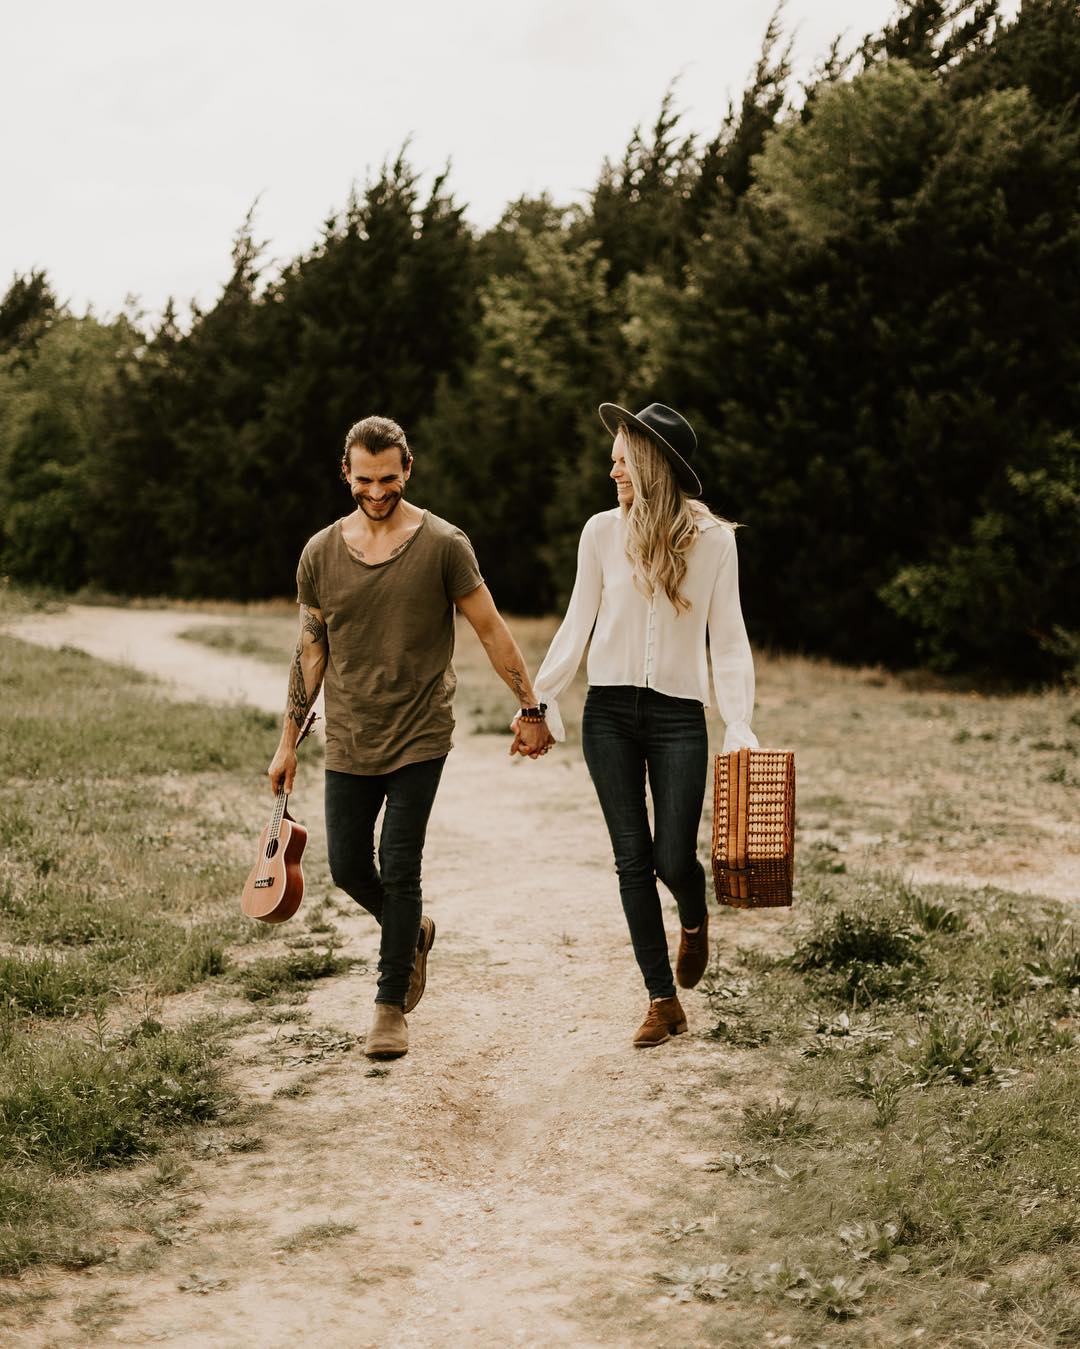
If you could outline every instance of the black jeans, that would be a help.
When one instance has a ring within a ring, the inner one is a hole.
[[[697,700],[677,698],[634,686],[594,686],[588,690],[582,725],[583,749],[611,837],[621,897],[637,961],[651,998],[672,997],[675,991],[656,880],[660,879],[673,893],[683,927],[697,928],[706,918],[705,872],[697,856],[697,839],[708,767],[708,741],[703,706]],[[654,831],[650,832],[645,791],[647,774],[653,803]]]
[[[421,866],[426,830],[446,756],[408,765],[383,775],[361,775],[325,770],[325,811],[329,864],[334,883],[369,911],[381,925],[379,975],[376,1002],[404,1005],[414,961],[422,909]],[[374,837],[376,820],[385,800],[385,808],[376,867]]]

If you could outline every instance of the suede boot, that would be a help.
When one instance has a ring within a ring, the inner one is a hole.
[[[707,913],[697,932],[691,933],[680,927],[681,935],[675,970],[676,981],[679,986],[686,989],[692,988],[701,980],[709,961],[708,918]]]
[[[633,1043],[635,1047],[650,1047],[663,1043],[673,1035],[681,1034],[688,1029],[685,1014],[676,996],[651,1001],[646,1017],[636,1034]]]
[[[427,957],[435,938],[435,925],[432,919],[425,915],[421,917],[414,965],[404,1006],[404,1012],[409,1013],[414,1009],[424,992],[426,985],[426,973]]]
[[[407,1025],[402,1008],[390,1003],[376,1003],[370,1027],[366,1037],[364,1051],[367,1056],[373,1058],[397,1058],[408,1052],[408,1038]]]

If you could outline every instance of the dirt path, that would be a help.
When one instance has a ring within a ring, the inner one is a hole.
[[[683,1307],[670,1341],[656,1338],[654,1257],[642,1239],[673,1214],[667,1196],[711,1154],[698,1129],[770,1090],[768,1064],[687,1035],[653,1052],[633,1052],[628,1040],[646,1004],[629,948],[601,817],[579,753],[569,750],[538,764],[509,760],[499,739],[459,734],[433,815],[425,861],[425,903],[439,926],[425,999],[410,1018],[412,1049],[406,1059],[373,1071],[358,1049],[312,1067],[287,1062],[295,1040],[323,1027],[363,1034],[373,995],[374,975],[362,970],[315,986],[300,1028],[259,1018],[235,1040],[240,1094],[264,1107],[254,1128],[267,1140],[261,1151],[201,1155],[183,1186],[190,1212],[138,1273],[137,1237],[120,1237],[119,1260],[80,1274],[40,1277],[51,1298],[43,1325],[10,1343],[284,1347],[312,1337],[326,1346],[488,1346],[697,1344],[696,1310]],[[270,710],[280,706],[282,680],[260,663],[215,654],[176,639],[189,614],[78,609],[9,626],[13,634],[54,645],[69,643],[167,678],[178,695],[246,696]],[[344,951],[374,961],[378,950],[372,922],[343,901],[334,915]],[[692,1028],[707,1025],[704,999],[692,992],[685,1000]],[[314,853],[324,856],[321,821],[308,809]],[[280,1088],[306,1082],[306,1094],[282,1098]]]

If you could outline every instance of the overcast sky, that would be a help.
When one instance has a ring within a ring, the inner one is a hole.
[[[313,245],[326,216],[411,135],[410,159],[426,185],[449,158],[453,192],[478,227],[493,223],[509,199],[547,189],[560,201],[583,200],[605,156],[619,157],[635,124],[652,122],[667,84],[675,77],[686,128],[712,135],[753,67],[774,0],[340,0],[191,0],[167,5],[150,0],[20,0],[2,8],[0,39],[5,55],[0,91],[0,192],[0,293],[13,273],[45,267],[60,295],[74,306],[113,314],[131,292],[155,313],[168,295],[210,302],[227,274],[230,239],[257,196],[257,233],[273,258],[284,261]],[[894,0],[787,0],[785,22],[794,35],[796,70],[804,75],[842,32],[852,45],[894,13]]]

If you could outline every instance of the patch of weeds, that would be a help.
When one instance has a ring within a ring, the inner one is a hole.
[[[919,935],[899,916],[892,913],[850,913],[844,908],[817,924],[797,945],[787,962],[792,969],[809,976],[820,991],[843,1002],[871,1002],[895,997],[904,992],[920,977],[925,962],[919,948]]]
[[[752,947],[738,947],[735,954],[738,963],[752,973],[768,973],[782,963],[781,959],[761,949]]]
[[[817,1110],[805,1110],[799,1100],[784,1102],[777,1099],[771,1105],[752,1102],[743,1107],[741,1132],[748,1141],[757,1143],[780,1142],[804,1142],[820,1138],[824,1131],[817,1117]]]
[[[656,1234],[673,1243],[678,1243],[688,1237],[700,1235],[715,1228],[718,1220],[714,1213],[701,1218],[684,1221],[674,1218],[656,1230]]]
[[[91,966],[85,959],[58,960],[46,955],[25,958],[14,956],[0,958],[0,998],[14,1013],[53,1017],[69,1016],[108,990],[109,982],[104,972]]]
[[[96,1167],[112,1165],[154,1151],[161,1129],[213,1119],[225,1104],[215,1060],[214,1030],[201,1022],[185,1028],[127,1044],[109,1044],[86,1039],[67,1040],[45,1047],[22,1039],[0,1070],[0,1154],[26,1161],[39,1160],[56,1167]]]
[[[668,1295],[672,1301],[682,1303],[693,1301],[714,1302],[725,1300],[743,1275],[730,1264],[717,1263],[693,1266],[686,1265],[678,1266],[670,1272],[655,1275],[657,1281],[669,1289]]]
[[[816,840],[803,850],[800,859],[800,867],[811,873],[822,875],[841,875],[847,872],[846,863],[840,855],[841,851],[839,846],[827,840]]]
[[[338,929],[328,916],[330,907],[325,901],[309,910],[307,917],[308,932],[319,935],[336,935]]]
[[[895,1039],[895,1032],[870,1021],[859,1022],[845,1011],[834,1017],[818,1016],[807,1023],[807,1028],[811,1030],[815,1037],[814,1041],[800,1051],[803,1058],[811,1058],[827,1056],[838,1049],[847,1050],[858,1048],[874,1049]]]
[[[985,1027],[954,1019],[934,1018],[927,1025],[920,1040],[915,1043],[910,1068],[918,1086],[926,1086],[945,1081],[968,1085],[993,1079],[999,1071],[991,1055],[989,1039]]]
[[[879,1129],[886,1128],[895,1122],[902,1097],[911,1087],[910,1075],[903,1071],[889,1071],[879,1066],[875,1068],[865,1066],[861,1069],[849,1072],[846,1080],[853,1095],[870,1101],[874,1107],[874,1122]]]
[[[276,1089],[273,1094],[273,1099],[298,1099],[310,1094],[311,1084],[306,1080],[302,1078]]]
[[[59,1182],[42,1167],[26,1166],[17,1169],[0,1166],[0,1277],[15,1277],[35,1264],[50,1263],[70,1269],[86,1268],[107,1259],[111,1252],[107,1248],[88,1239],[86,1230],[92,1218],[89,1207],[73,1193],[69,1185]]]
[[[352,967],[356,962],[349,958],[338,956],[331,946],[324,950],[293,952],[277,957],[265,957],[254,961],[237,970],[234,976],[248,999],[255,1002],[295,990],[306,983],[336,975]]]
[[[77,1303],[71,1314],[73,1322],[83,1331],[95,1335],[115,1327],[124,1314],[131,1310],[131,1306],[121,1301],[122,1293],[116,1289],[108,1289]]]
[[[1070,923],[1061,922],[1034,935],[1031,944],[1033,954],[1024,964],[1031,986],[1037,988],[1050,987],[1068,989],[1080,988],[1080,946],[1077,941],[1075,930]]]
[[[899,1225],[895,1222],[886,1222],[880,1225],[870,1221],[841,1226],[837,1234],[842,1248],[847,1255],[858,1262],[875,1261],[899,1272],[907,1269],[910,1264],[909,1258],[898,1250]]]
[[[178,992],[226,972],[228,968],[228,959],[222,942],[204,933],[193,933],[179,952],[167,986],[163,991]]]
[[[912,917],[922,931],[929,933],[940,932],[953,934],[966,928],[966,920],[959,912],[945,905],[929,899],[920,892],[916,891],[908,894],[907,903]]]
[[[760,1047],[768,1043],[771,1037],[771,1030],[751,1015],[747,1015],[732,1009],[735,1014],[731,1019],[726,1020],[722,1018],[712,1027],[702,1033],[703,1038],[724,1042],[735,1048],[747,1049]]]
[[[792,1270],[786,1263],[773,1263],[761,1271],[751,1273],[748,1277],[750,1285],[755,1293],[774,1293],[809,1308],[821,1310],[834,1319],[845,1320],[860,1314],[862,1300],[868,1290],[865,1277],[838,1274],[819,1279],[805,1269]]]
[[[671,1290],[667,1295],[672,1301],[683,1303],[693,1301],[713,1303],[725,1300],[741,1287],[754,1294],[777,1296],[823,1312],[839,1321],[860,1314],[862,1300],[867,1290],[867,1280],[863,1277],[838,1274],[819,1279],[803,1268],[794,1270],[785,1262],[774,1262],[759,1270],[746,1271],[725,1263],[679,1266],[669,1272],[655,1275],[657,1281]]]
[[[356,1232],[357,1228],[355,1224],[328,1222],[309,1224],[299,1229],[278,1248],[283,1252],[291,1254],[306,1250],[315,1250]]]

